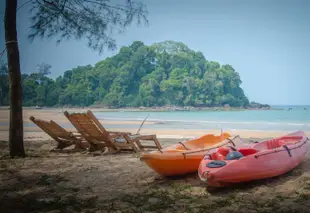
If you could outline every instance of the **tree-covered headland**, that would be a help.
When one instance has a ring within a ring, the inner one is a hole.
[[[123,107],[140,107],[163,106],[167,105],[203,107],[229,105],[235,107],[249,106],[249,101],[240,86],[242,82],[239,75],[231,65],[222,65],[214,61],[208,61],[201,52],[192,50],[181,42],[167,41],[148,46],[137,40],[130,45],[121,47],[118,54],[100,61],[94,65],[81,66],[65,71],[63,75],[55,79],[48,77],[50,66],[46,64],[41,64],[36,71],[31,74],[22,74],[23,106],[61,106],[65,105],[80,106],[87,106],[97,104],[104,106]],[[1,69],[0,76],[0,105],[9,105],[9,83],[7,73]]]

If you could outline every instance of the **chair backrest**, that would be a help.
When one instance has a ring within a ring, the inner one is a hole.
[[[63,139],[71,139],[71,133],[66,130],[59,125],[53,121],[47,121],[39,119],[37,119],[32,116],[29,119],[54,139],[56,140]]]
[[[83,137],[105,142],[109,143],[111,141],[109,137],[109,133],[106,130],[100,123],[90,110],[86,112],[88,113],[73,113],[69,114],[66,110],[64,114],[73,125],[80,133]]]

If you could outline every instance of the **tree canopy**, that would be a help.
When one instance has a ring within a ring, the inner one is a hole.
[[[201,52],[193,51],[184,44],[179,42],[169,41],[158,43],[148,46],[140,41],[135,41],[131,45],[121,47],[118,54],[99,62],[94,65],[81,66],[65,71],[63,75],[54,80],[41,73],[23,74],[22,77],[24,106],[32,106],[38,104],[42,106],[68,105],[81,106],[86,106],[94,104],[99,104],[116,107],[161,106],[167,105],[184,106],[221,106],[228,104],[231,106],[245,106],[249,104],[248,99],[240,86],[242,82],[239,75],[230,64],[220,65],[218,62],[206,60],[204,56]],[[48,65],[43,64],[39,70],[49,70]],[[4,104],[7,104],[8,98],[4,98]],[[1,79],[8,77],[5,75],[1,75]],[[9,91],[7,87],[3,92]],[[39,76],[40,82],[37,81]],[[7,97],[8,93],[3,96]]]
[[[102,53],[104,47],[111,49],[116,49],[116,42],[113,36],[114,31],[123,32],[134,20],[139,24],[143,22],[148,23],[146,16],[148,12],[145,5],[141,2],[129,0],[124,0],[116,3],[108,0],[31,0],[32,5],[31,12],[31,16],[32,24],[30,28],[29,38],[32,40],[37,37],[57,37],[57,43],[70,38],[81,39],[86,39],[89,47]]]

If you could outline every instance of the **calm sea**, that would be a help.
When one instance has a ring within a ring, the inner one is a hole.
[[[275,106],[278,108],[282,108],[284,110],[260,110],[238,111],[183,111],[161,112],[151,112],[143,111],[131,112],[127,111],[109,112],[94,112],[95,116],[100,119],[118,121],[122,120],[131,121],[140,121],[135,124],[105,124],[104,126],[108,128],[123,128],[135,130],[138,130],[143,120],[148,116],[147,121],[153,121],[152,124],[144,124],[143,128],[162,129],[195,130],[203,130],[218,129],[222,128],[224,130],[250,130],[273,131],[310,131],[310,106]],[[64,127],[71,127],[73,125],[58,123]],[[32,122],[23,124],[26,126],[35,126]],[[7,126],[8,122],[0,123],[0,126]]]
[[[125,111],[115,112],[95,112],[96,117],[106,120],[116,120],[143,121],[147,115],[148,116],[147,121],[153,121],[156,123],[150,125],[144,124],[144,128],[167,129],[215,129],[222,128],[225,130],[230,130],[234,129],[241,130],[268,130],[273,131],[277,130],[292,131],[302,130],[303,131],[310,131],[310,106],[276,106],[284,110],[268,110],[234,111],[185,111],[163,112],[129,112]],[[123,125],[123,127],[137,129],[139,128],[140,124],[135,125]],[[120,127],[119,125],[107,125],[107,127],[115,128]]]

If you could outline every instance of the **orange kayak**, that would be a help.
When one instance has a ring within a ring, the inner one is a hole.
[[[207,153],[199,165],[198,174],[201,180],[207,182],[208,186],[220,187],[229,185],[235,183],[249,181],[257,179],[269,178],[283,174],[296,167],[304,158],[308,150],[308,139],[302,131],[298,131],[281,137],[256,143],[252,146],[240,148],[233,150],[229,149],[226,147],[222,147]]]
[[[180,175],[188,173],[192,173],[197,171],[199,164],[203,157],[206,151],[213,146],[217,145],[221,142],[230,137],[230,135],[224,132],[220,135],[216,136],[212,134],[207,134],[195,139],[184,142],[180,142],[176,144],[169,146],[165,148],[160,151],[154,151],[147,153],[143,153],[140,158],[144,162],[157,173],[164,176],[171,176]],[[229,139],[226,144],[232,143]]]

